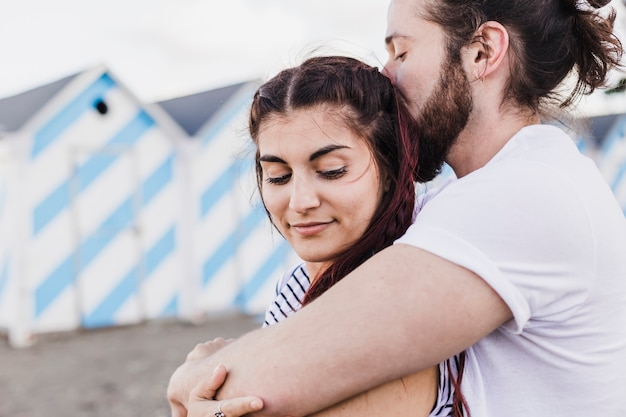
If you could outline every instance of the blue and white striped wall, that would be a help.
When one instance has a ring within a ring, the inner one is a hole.
[[[597,158],[597,163],[601,171],[607,180],[621,205],[626,216],[626,113],[617,118],[615,122],[605,137]]]
[[[23,161],[24,139],[19,134],[12,137],[3,137],[0,143],[0,328],[8,334],[10,342],[14,345],[21,346],[29,345],[32,341],[31,320],[31,298],[27,288],[28,284],[24,278],[24,271],[29,267],[24,260],[24,256],[28,249],[27,242],[28,238],[26,225],[28,216],[24,193],[23,180],[25,173]]]
[[[106,72],[94,71],[82,74],[57,96],[24,129],[30,136],[24,181],[20,186],[24,189],[29,216],[26,249],[21,255],[26,266],[22,277],[32,298],[29,302],[29,327],[33,333],[133,323],[149,318],[176,315],[180,284],[175,278],[180,272],[180,252],[177,246],[181,195],[176,179],[178,168],[173,140],[165,134],[152,116]],[[101,115],[93,106],[99,99],[107,104],[108,112]]]
[[[234,311],[252,314],[262,313],[271,299],[276,281],[297,259],[280,234],[274,232],[259,200],[246,127],[250,101],[257,84],[251,83],[234,95],[194,138],[184,137],[183,129],[171,129],[172,120],[159,109],[144,106],[104,69],[93,69],[77,76],[16,134],[17,138],[0,142],[0,329],[7,329],[14,345],[28,345],[37,333],[126,324],[164,317],[195,318]],[[101,115],[94,103],[106,102],[107,112]]]
[[[190,166],[192,173],[196,225],[194,237],[195,268],[199,281],[199,306],[205,313],[210,313],[235,310],[255,314],[263,312],[271,298],[277,280],[288,266],[296,260],[290,248],[281,236],[273,231],[255,190],[256,182],[252,160],[254,155],[246,132],[248,112],[254,90],[259,86],[251,83],[228,102],[213,119],[211,123],[199,132],[195,156]]]
[[[12,247],[11,243],[13,236],[11,228],[11,216],[9,204],[10,200],[9,195],[9,187],[14,173],[12,172],[15,164],[12,161],[12,147],[4,139],[0,143],[0,328],[9,329],[11,322],[11,318],[14,314],[17,300],[14,280],[10,280],[11,256]]]

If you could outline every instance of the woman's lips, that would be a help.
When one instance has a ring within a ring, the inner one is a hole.
[[[313,236],[321,232],[327,228],[332,222],[311,222],[303,223],[291,224],[291,228],[298,234],[303,237],[308,237]]]

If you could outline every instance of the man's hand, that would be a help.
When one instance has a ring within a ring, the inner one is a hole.
[[[198,359],[207,357],[211,355],[225,346],[231,343],[235,340],[234,338],[226,339],[219,337],[209,341],[197,344],[193,350],[186,356],[186,361],[192,361]]]

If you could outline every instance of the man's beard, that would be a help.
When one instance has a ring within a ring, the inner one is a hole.
[[[469,82],[460,62],[449,57],[442,66],[440,80],[432,93],[417,115],[414,128],[418,139],[418,164],[416,168],[416,179],[420,182],[430,181],[439,174],[450,149],[468,122],[473,106]]]

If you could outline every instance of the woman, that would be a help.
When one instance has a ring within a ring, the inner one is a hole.
[[[278,284],[276,298],[267,310],[265,326],[279,322],[309,303],[375,253],[388,246],[405,232],[412,221],[415,203],[413,185],[417,151],[404,111],[389,80],[375,68],[348,57],[315,57],[298,66],[283,71],[259,88],[252,103],[249,126],[251,136],[256,146],[256,170],[259,191],[270,220],[304,262],[293,269]],[[456,363],[432,368],[389,383],[353,398],[317,414],[330,416],[357,415],[439,416],[462,415],[463,396],[450,388],[456,385]],[[218,368],[206,386],[192,394],[197,400],[190,403],[189,416],[207,415],[207,411],[216,410],[215,415],[233,417],[262,408],[261,400],[250,397],[228,400],[218,404],[205,399],[212,397],[226,375],[225,368]],[[207,354],[224,345],[222,340],[200,345],[188,356],[189,361]]]

